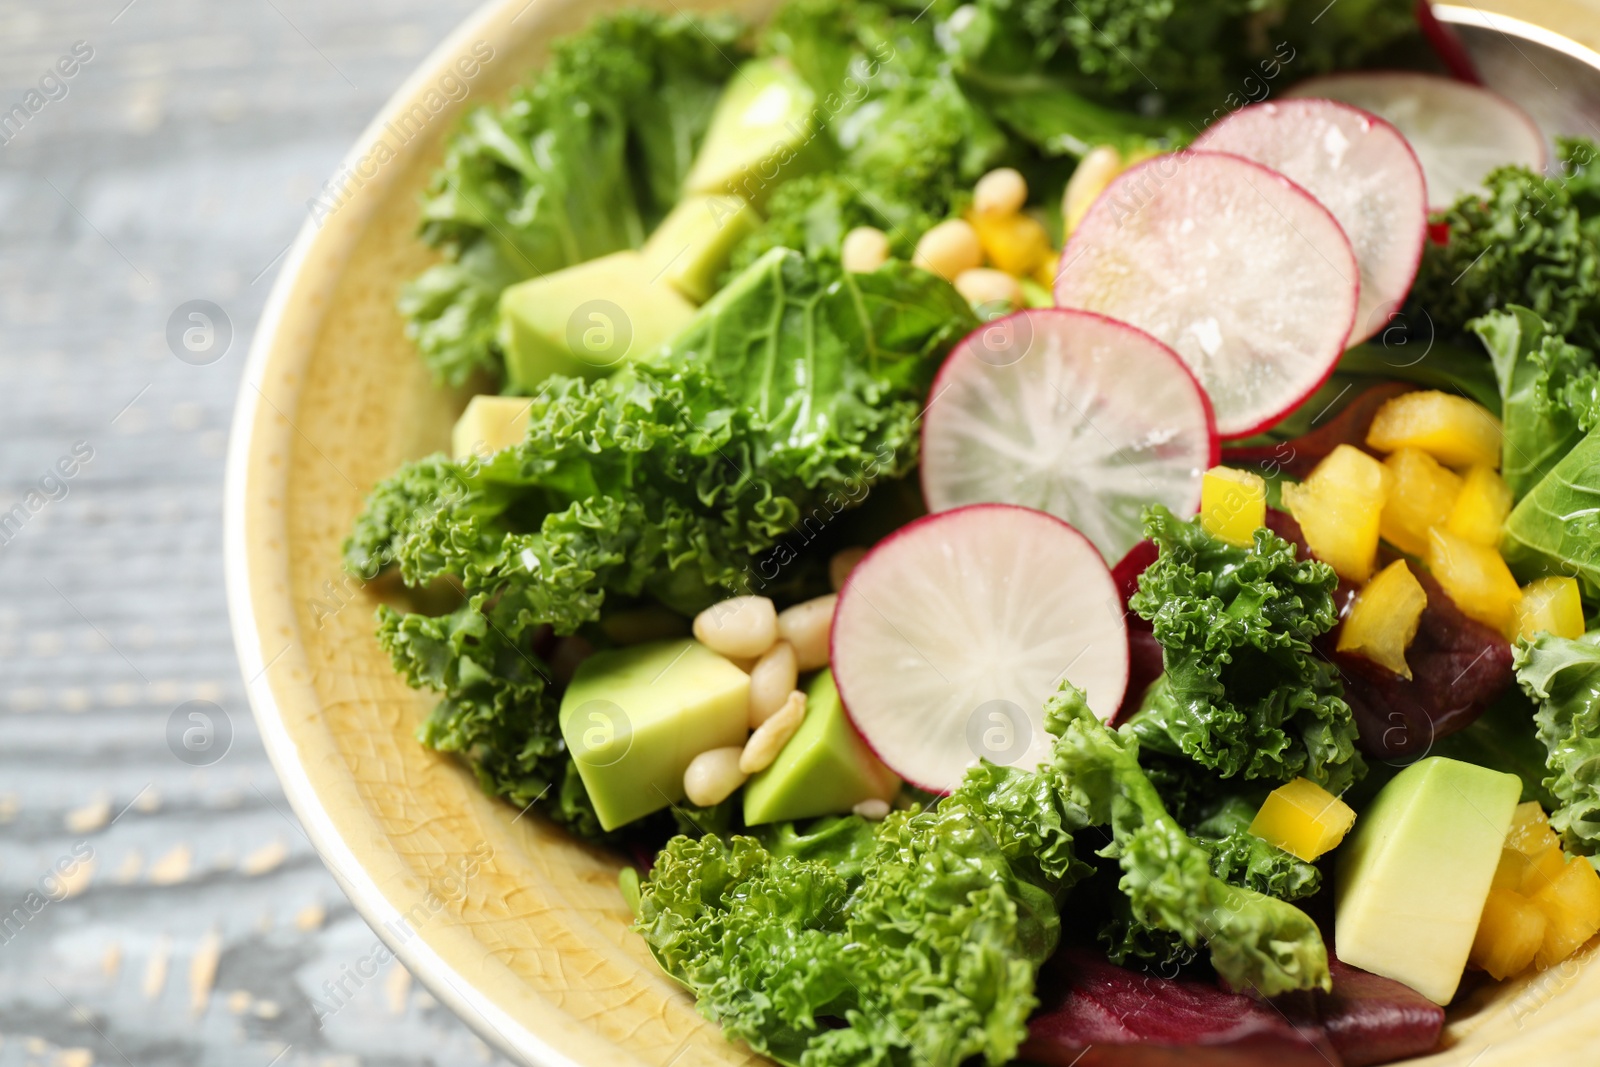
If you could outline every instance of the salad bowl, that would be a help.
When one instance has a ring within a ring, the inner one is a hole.
[[[765,0],[492,0],[434,51],[377,116],[309,207],[311,216],[285,262],[252,347],[235,417],[226,491],[227,579],[233,628],[252,707],[289,800],[328,867],[382,943],[368,959],[382,967],[403,965],[490,1043],[518,1062],[534,1065],[690,1065],[765,1062],[696,1013],[692,998],[659,970],[643,940],[628,931],[631,914],[618,887],[619,856],[575,841],[537,816],[486,796],[467,767],[413,741],[434,699],[397,677],[371,631],[378,592],[345,574],[340,546],[369,489],[403,462],[443,448],[468,395],[438,390],[405,335],[394,303],[401,284],[434,258],[416,239],[420,192],[439,163],[445,140],[471,105],[499,99],[545,59],[550,41],[582,26],[598,8],[720,9],[758,21],[770,6]],[[1417,1063],[1442,1065],[1593,1064],[1600,1041],[1600,967],[1592,947],[1549,971],[1485,988],[1450,1010],[1443,1050]],[[1539,8],[1546,27],[1505,0],[1500,8],[1438,7],[1440,21],[1455,25],[1490,79],[1544,120],[1575,134],[1597,132],[1600,31],[1580,6]],[[302,989],[319,1018],[338,1009],[350,984]]]

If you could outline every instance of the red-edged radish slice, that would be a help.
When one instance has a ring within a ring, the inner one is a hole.
[[[1409,144],[1394,126],[1366,111],[1331,100],[1297,99],[1252,105],[1233,113],[1205,131],[1194,143],[1194,148],[1236,154],[1282,173],[1319,200],[1335,217],[1352,244],[1361,274],[1356,324],[1348,343],[1355,344],[1384,329],[1409,292],[1419,266],[1427,233],[1427,193],[1422,168]]]
[[[1146,505],[1159,502],[1184,517],[1198,510],[1203,473],[1220,458],[1220,444],[1209,399],[1177,354],[1136,328],[1089,312],[1059,309],[1022,311],[979,327],[951,352],[935,381],[923,423],[921,477],[926,503],[933,512],[984,502],[1010,503],[1044,511],[1069,523],[1090,540],[1106,559],[1119,559],[1143,538],[1139,514]]]
[[[1188,151],[1151,159],[1124,172],[1100,196],[1071,235],[1056,276],[1054,294],[1058,306],[1098,312],[1141,328],[1176,351],[1208,392],[1223,438],[1247,436],[1278,421],[1312,393],[1330,375],[1353,329],[1360,277],[1349,240],[1328,210],[1289,179],[1254,162],[1223,153]]]
[[[1430,211],[1450,207],[1462,194],[1484,190],[1484,178],[1497,167],[1517,163],[1539,173],[1547,166],[1547,141],[1532,118],[1508,99],[1483,87],[1440,76],[1399,71],[1393,72],[1356,72],[1316,77],[1295,85],[1284,95],[1288,98],[1318,97],[1341,101],[1380,116],[1398,128],[1416,152],[1426,178]]]
[[[1052,743],[1043,726],[1043,704],[1065,677],[1083,690],[1094,713],[1106,721],[1118,710],[1128,681],[1128,642],[1121,601],[1107,566],[1091,543],[1068,524],[1041,512],[1005,504],[978,504],[917,519],[878,544],[853,570],[839,594],[832,628],[830,658],[836,683],[851,721],[878,757],[901,777],[926,790],[948,793],[980,758],[1020,768],[1036,767],[1048,754]]]

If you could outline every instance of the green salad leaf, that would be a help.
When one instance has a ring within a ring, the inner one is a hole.
[[[977,322],[961,297],[943,280],[899,262],[871,274],[848,274],[790,251],[775,249],[702,309],[684,333],[655,358],[598,381],[557,378],[532,401],[526,441],[483,461],[431,457],[411,463],[375,488],[344,549],[350,572],[367,578],[392,565],[410,587],[446,580],[465,595],[459,608],[440,617],[380,608],[379,638],[408,682],[444,694],[421,736],[426,743],[470,758],[489,791],[525,805],[540,797],[581,833],[597,832],[558,730],[549,667],[532,652],[531,635],[544,625],[565,636],[598,619],[608,599],[650,597],[688,614],[731,592],[763,592],[795,561],[799,549],[782,545],[865,500],[875,486],[904,474],[916,463],[916,421],[938,361]]]
[[[1549,178],[1516,166],[1500,168],[1487,177],[1488,196],[1468,192],[1441,217],[1448,230],[1444,243],[1429,241],[1404,314],[1412,328],[1427,333],[1427,322],[1440,340],[1471,344],[1471,321],[1513,304],[1529,308],[1548,323],[1553,333],[1592,352],[1600,346],[1600,180],[1595,143],[1587,140],[1560,139],[1559,173]]]
[[[1314,652],[1311,641],[1336,625],[1335,574],[1324,562],[1297,558],[1295,547],[1267,529],[1258,530],[1250,548],[1234,547],[1211,536],[1195,521],[1183,522],[1158,505],[1146,512],[1145,533],[1159,548],[1159,556],[1143,574],[1129,608],[1150,622],[1162,648],[1165,672],[1148,690],[1141,707],[1126,727],[1148,752],[1189,761],[1165,764],[1177,781],[1207,771],[1200,795],[1215,794],[1214,776],[1282,782],[1304,775],[1337,795],[1365,770],[1355,747],[1357,730],[1333,665]]]
[[[1502,475],[1519,499],[1549,472],[1600,419],[1600,373],[1590,352],[1567,343],[1536,312],[1514,304],[1503,311],[1493,312],[1469,323],[1487,348],[1498,380],[1502,401],[1503,444]]]
[[[1548,753],[1548,775],[1543,782],[1559,803],[1550,813],[1551,826],[1561,834],[1566,850],[1590,856],[1600,853],[1600,632],[1592,632],[1579,639],[1565,639],[1543,632],[1530,641],[1519,642],[1514,651],[1518,681],[1525,693],[1540,704],[1535,719],[1538,735]]]
[[[764,829],[756,836],[674,838],[641,886],[637,926],[665,970],[694,991],[701,1011],[759,1052],[806,1067],[867,1063],[952,1067],[977,1055],[993,1066],[1009,1061],[1025,1035],[1038,967],[1055,949],[1064,894],[1091,869],[1074,855],[1074,832],[1108,826],[1111,840],[1098,854],[1117,861],[1129,913],[1145,928],[1209,950],[1214,967],[1230,984],[1266,995],[1329,985],[1326,950],[1315,925],[1299,908],[1255,890],[1230,884],[1212,873],[1213,853],[1176,824],[1139,764],[1137,739],[1110,730],[1093,715],[1080,691],[1067,685],[1046,703],[1046,726],[1057,738],[1050,760],[1032,772],[982,763],[930,811],[895,811],[876,828],[854,816],[824,820],[801,832],[790,826]]]
[[[1545,576],[1570,576],[1578,579],[1587,597],[1600,596],[1600,429],[1586,435],[1518,502],[1505,522],[1501,550],[1508,565],[1524,580]]]
[[[740,24],[729,18],[627,11],[597,19],[588,29],[556,42],[550,60],[530,85],[515,91],[505,106],[476,108],[453,139],[423,201],[421,235],[447,257],[407,286],[400,300],[409,335],[439,379],[460,386],[475,369],[498,373],[500,362],[493,343],[497,294],[508,284],[639,244],[674,203],[739,50]]]

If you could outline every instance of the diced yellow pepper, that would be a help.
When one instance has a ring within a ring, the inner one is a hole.
[[[1492,887],[1519,891],[1529,862],[1524,854],[1510,847],[1502,849],[1501,857],[1492,881]]]
[[[1536,967],[1543,970],[1565,959],[1600,930],[1600,876],[1585,857],[1568,858],[1558,875],[1546,885],[1529,895],[1530,902],[1545,914],[1547,922],[1543,940],[1534,960]]]
[[[1513,495],[1509,487],[1495,470],[1487,466],[1478,465],[1471,468],[1465,478],[1447,522],[1448,531],[1468,541],[1489,546],[1499,546],[1503,524],[1512,507]]]
[[[1378,410],[1368,431],[1367,444],[1378,451],[1389,452],[1408,446],[1419,448],[1449,467],[1462,469],[1479,463],[1498,470],[1500,465],[1502,433],[1500,421],[1484,408],[1462,397],[1437,391],[1414,391],[1391,399]]]
[[[1495,549],[1469,542],[1436,527],[1430,533],[1427,560],[1429,569],[1451,599],[1464,614],[1505,634],[1512,632],[1521,591],[1501,556]]]
[[[1530,639],[1539,632],[1548,632],[1557,637],[1575,639],[1585,634],[1585,622],[1578,584],[1575,578],[1558,576],[1539,579],[1523,587],[1522,596],[1517,609],[1517,636]]]
[[[1218,465],[1206,472],[1203,478],[1200,517],[1201,526],[1214,537],[1240,547],[1248,547],[1253,543],[1255,531],[1265,525],[1266,489],[1264,480],[1254,473]]]
[[[972,211],[967,218],[977,233],[985,257],[995,268],[1017,277],[1031,276],[1042,264],[1053,262],[1053,252],[1048,233],[1038,220],[1027,214],[982,214]]]
[[[1313,781],[1302,777],[1273,790],[1263,803],[1249,828],[1249,832],[1304,861],[1313,861],[1339,844],[1356,820],[1355,811]]]
[[[1405,659],[1405,652],[1416,635],[1421,615],[1427,604],[1426,592],[1403,560],[1397,560],[1382,570],[1359,592],[1339,632],[1337,651],[1358,654],[1409,680],[1413,675]]]
[[[1427,549],[1429,529],[1448,520],[1462,490],[1462,478],[1443,466],[1427,453],[1412,447],[1401,447],[1388,456],[1384,464],[1394,476],[1393,486],[1383,509],[1380,524],[1381,537],[1404,552],[1416,556],[1423,556]]]
[[[1313,555],[1331,566],[1342,578],[1364,584],[1372,574],[1378,546],[1380,518],[1393,476],[1379,461],[1351,445],[1339,445],[1320,463],[1302,484],[1285,483],[1282,487],[1282,501],[1301,526],[1302,533]]]
[[[1544,912],[1516,892],[1502,888],[1490,888],[1469,957],[1469,962],[1499,980],[1521,972],[1530,965],[1544,942],[1548,923]]]
[[[1528,857],[1536,856],[1551,849],[1560,849],[1560,841],[1550,825],[1547,815],[1537,801],[1526,801],[1518,805],[1514,810],[1512,822],[1507,834],[1506,847]]]

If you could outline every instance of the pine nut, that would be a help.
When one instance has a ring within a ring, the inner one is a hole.
[[[777,639],[775,607],[769,598],[754,596],[742,596],[728,599],[705,609],[694,620],[693,633],[698,640],[712,650],[727,657],[756,657],[766,652]]]
[[[752,729],[758,728],[780,710],[797,684],[798,667],[793,647],[784,641],[779,641],[759,659],[750,672],[749,723]]]
[[[864,226],[852,229],[845,237],[841,247],[841,262],[844,270],[854,273],[868,273],[878,270],[890,257],[890,246],[888,237],[884,232],[874,227]]]
[[[963,272],[955,278],[953,285],[971,306],[988,309],[1000,304],[1008,305],[1012,309],[1023,307],[1024,297],[1021,286],[1017,279],[1003,271],[986,268],[976,268]]]
[[[835,593],[841,590],[850,573],[867,553],[868,548],[856,546],[841,550],[832,557],[829,564],[830,585]]]
[[[790,693],[781,708],[761,725],[749,738],[738,761],[738,770],[745,775],[754,774],[768,767],[798,730],[804,719],[806,711],[806,695],[796,689]]]
[[[869,821],[882,821],[888,814],[891,809],[888,802],[880,798],[869,798],[854,805],[852,809],[853,814]]]
[[[984,175],[975,185],[974,192],[973,208],[978,214],[1007,215],[1018,213],[1026,203],[1028,191],[1026,179],[1014,168],[999,168]]]
[[[1070,235],[1092,204],[1125,167],[1119,151],[1111,145],[1098,145],[1081,159],[1066,184],[1063,195],[1062,212],[1065,230]]]
[[[837,600],[837,594],[830,594],[790,607],[777,616],[777,629],[780,638],[792,646],[796,655],[798,670],[804,672],[826,666],[829,661],[829,644],[831,625]]]
[[[736,745],[703,751],[691,761],[684,774],[684,790],[689,801],[700,808],[714,806],[727,798],[746,781],[747,775],[740,771],[741,748]]]
[[[916,266],[950,280],[966,270],[982,266],[982,251],[978,236],[971,224],[960,218],[939,223],[923,234],[916,247],[912,262]]]

